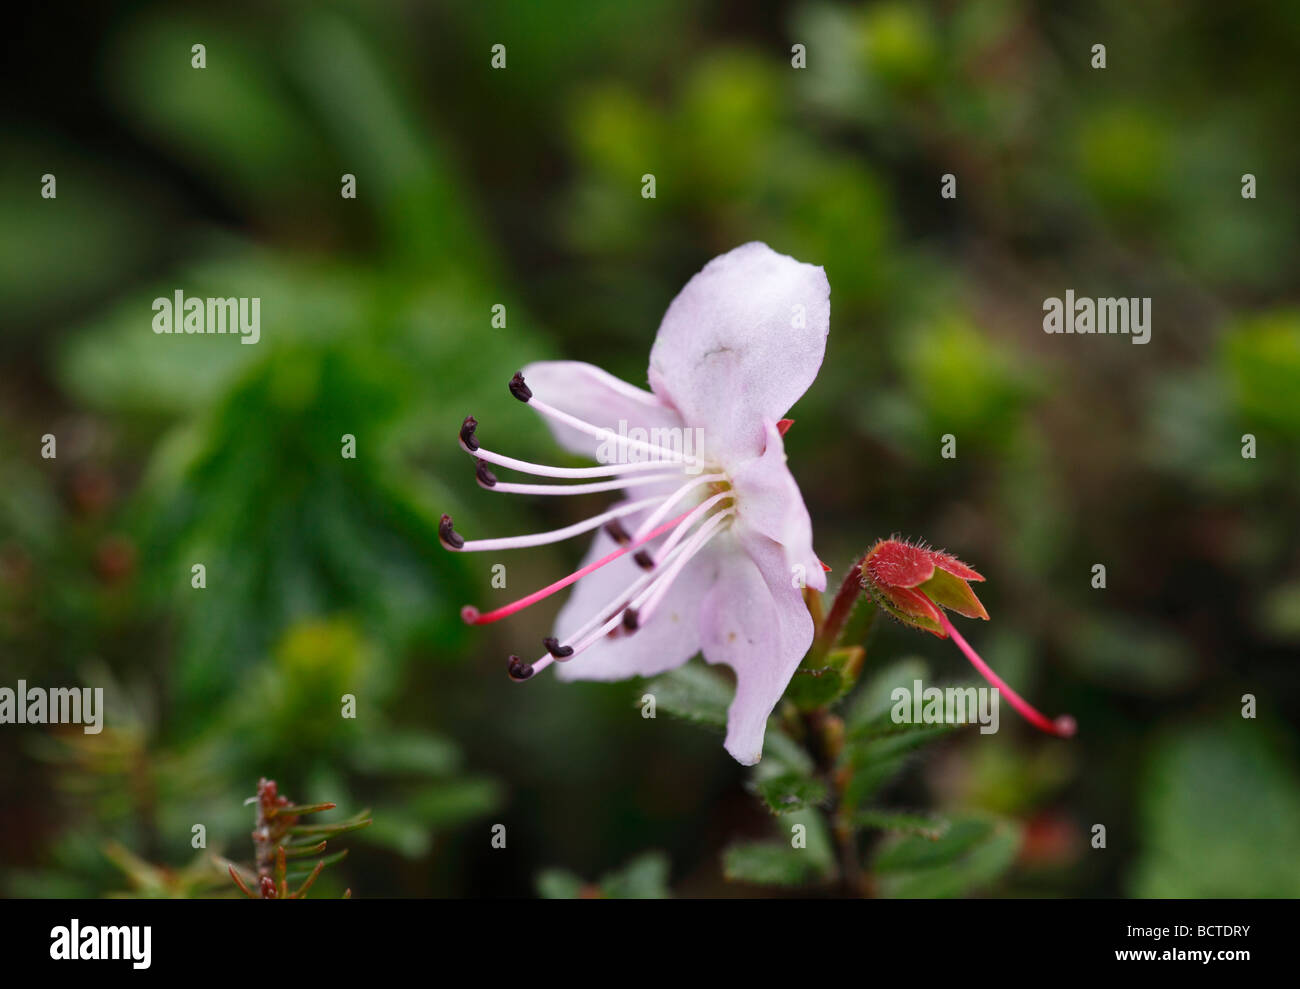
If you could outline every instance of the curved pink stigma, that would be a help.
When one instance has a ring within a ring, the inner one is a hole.
[[[1078,725],[1072,716],[1065,714],[1051,721],[1027,702],[1003,681],[979,656],[955,628],[942,609],[936,607],[940,624],[976,669],[1007,698],[1014,708],[1029,722],[1044,732],[1063,738],[1073,737]]]
[[[581,578],[626,554],[635,551],[645,544],[675,527],[693,513],[694,508],[662,524],[638,539],[629,542],[602,558],[587,565],[559,580],[509,604],[485,613],[470,605],[465,606],[461,612],[462,619],[469,625],[483,625],[498,621],[526,608],[574,583]]]

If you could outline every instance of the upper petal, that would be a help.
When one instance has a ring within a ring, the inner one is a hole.
[[[827,583],[826,575],[813,548],[811,520],[798,486],[787,464],[783,439],[775,422],[764,422],[766,445],[762,454],[734,470],[731,476],[738,509],[738,523],[779,543],[785,550],[787,581],[795,575],[794,566],[802,567],[802,577],[807,586],[819,591],[825,590]]]
[[[691,426],[701,426],[714,457],[728,467],[763,450],[763,420],[777,421],[810,386],[822,363],[829,326],[829,285],[823,269],[775,252],[764,243],[750,242],[712,260],[688,282],[667,309],[651,353],[649,379],[653,391],[670,402]]]
[[[521,371],[530,389],[548,404],[597,426],[619,432],[621,421],[624,430],[666,428],[680,430],[683,421],[676,411],[653,393],[629,384],[592,364],[576,361],[542,361],[527,366]],[[573,453],[595,460],[603,440],[548,418],[548,423],[558,443]]]
[[[739,762],[749,766],[760,760],[767,721],[812,642],[814,625],[799,590],[792,587],[787,575],[784,552],[778,543],[759,534],[739,532],[730,552],[720,553],[717,577],[703,603],[700,616],[701,645],[706,661],[732,666],[737,678],[736,693],[729,709],[725,748]]]

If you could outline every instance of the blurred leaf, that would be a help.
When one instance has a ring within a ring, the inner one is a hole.
[[[1167,126],[1150,108],[1136,104],[1120,105],[1109,104],[1084,114],[1076,134],[1076,159],[1084,184],[1101,205],[1116,219],[1131,223],[1148,217],[1167,201],[1167,190],[1171,184],[1172,151]]]
[[[537,876],[536,883],[539,895],[547,899],[605,898],[612,899],[665,899],[672,896],[668,883],[670,868],[669,858],[662,852],[652,851],[638,856],[621,868],[604,874],[596,884],[588,884],[573,873],[560,869],[545,869]]]
[[[929,674],[929,667],[923,659],[916,657],[907,657],[889,664],[874,672],[852,700],[846,711],[845,718],[846,730],[852,735],[884,724],[894,703],[891,695],[896,688],[904,688],[910,692],[916,680],[925,680]]]
[[[577,899],[583,897],[588,888],[581,878],[570,872],[560,869],[546,869],[539,873],[536,880],[538,895],[545,899]]]
[[[759,884],[792,886],[830,878],[835,871],[833,850],[830,835],[824,819],[820,813],[810,808],[781,818],[781,831],[785,837],[780,841],[736,843],[724,850],[723,863],[724,875],[729,880]],[[795,835],[801,835],[806,847],[794,847]]]
[[[1259,619],[1261,626],[1270,635],[1280,640],[1292,642],[1300,641],[1300,580],[1295,580],[1280,585],[1267,591],[1259,604]]]
[[[1123,615],[1108,615],[1080,621],[1067,641],[1068,655],[1074,668],[1084,675],[1112,686],[1150,692],[1173,690],[1187,683],[1196,672],[1196,661],[1188,644],[1171,631],[1151,621]]]
[[[863,810],[854,815],[853,820],[855,827],[871,830],[875,830],[919,836],[928,840],[939,840],[948,830],[951,824],[947,819],[930,815],[877,810]]]
[[[911,758],[918,750],[964,726],[942,723],[942,724],[898,725],[893,732],[877,734],[868,733],[846,744],[839,763],[849,773],[849,780],[844,789],[843,805],[851,809],[856,808],[875,794],[891,780],[905,769]]]
[[[856,682],[865,654],[861,645],[847,648],[832,650],[823,660],[812,665],[806,660],[796,669],[784,696],[801,710],[808,711],[832,704],[850,691]]]
[[[615,899],[662,899],[671,896],[668,886],[670,864],[667,855],[661,852],[648,852],[634,859],[621,869],[604,875],[600,881],[600,887],[607,897]]]
[[[1248,431],[1281,434],[1300,447],[1300,404],[1296,400],[1296,384],[1300,379],[1300,310],[1280,310],[1241,320],[1230,328],[1223,341],[1223,359],[1228,372],[1242,428]]]
[[[1191,727],[1163,736],[1152,752],[1142,775],[1140,816],[1142,852],[1129,878],[1128,889],[1132,896],[1159,898],[1178,897],[1231,898],[1294,897],[1300,889],[1300,781],[1292,761],[1278,750],[1268,726],[1258,721],[1234,719],[1222,725]]]
[[[461,778],[424,787],[415,793],[405,805],[409,813],[431,828],[449,828],[482,816],[498,808],[502,801],[501,785],[494,780],[482,778]]]
[[[920,898],[957,897],[985,889],[997,880],[1014,862],[1021,840],[1020,826],[1006,820],[965,815],[953,817],[947,831],[937,839],[915,835],[889,840],[879,851],[873,862],[879,895],[892,898]]]
[[[805,809],[809,806],[823,803],[827,798],[827,789],[825,783],[819,779],[800,776],[793,774],[785,774],[755,782],[752,786],[768,808],[775,814],[781,815]]]
[[[656,709],[696,723],[721,727],[726,725],[727,709],[731,701],[732,688],[700,662],[691,662],[655,678],[648,683],[645,691],[655,696]]]
[[[409,731],[364,737],[358,741],[351,757],[352,766],[366,775],[393,774],[409,774],[423,776],[445,776],[457,771],[463,762],[461,752],[454,742],[428,733]]]

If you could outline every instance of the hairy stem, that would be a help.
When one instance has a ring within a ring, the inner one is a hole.
[[[837,641],[862,592],[861,571],[861,561],[857,561],[848,571],[837,593],[829,611],[810,650],[809,656],[814,660],[819,660],[827,654]]]

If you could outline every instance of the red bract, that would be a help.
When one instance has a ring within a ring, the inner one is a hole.
[[[945,608],[967,617],[988,620],[988,613],[969,586],[969,581],[985,581],[983,576],[951,555],[895,538],[877,541],[859,563],[863,586],[881,607],[906,624],[929,631],[941,638],[951,638],[980,673],[999,690],[1023,717],[1043,731],[1062,737],[1071,737],[1076,731],[1076,721],[1068,715],[1049,720],[1017,694],[986,664],[953,626],[945,613]]]
[[[967,617],[987,620],[989,616],[967,581],[984,581],[984,577],[951,555],[898,539],[878,541],[862,560],[861,569],[865,586],[883,607],[904,623],[927,630],[942,638],[947,635],[943,628],[941,608],[947,608]]]

